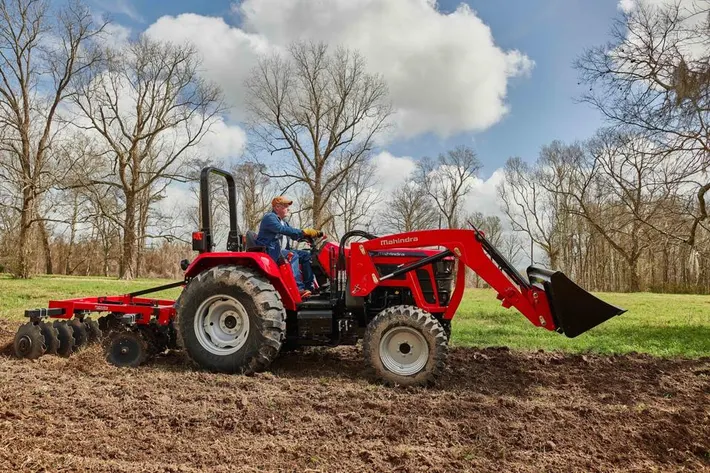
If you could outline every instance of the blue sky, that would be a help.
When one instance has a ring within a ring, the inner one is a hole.
[[[496,45],[505,50],[518,49],[536,63],[529,76],[511,78],[508,84],[506,103],[510,110],[498,123],[481,132],[465,132],[446,139],[430,134],[391,143],[386,150],[394,155],[418,158],[425,155],[435,155],[458,144],[471,144],[485,166],[480,176],[486,178],[509,157],[517,155],[527,160],[534,160],[541,146],[555,139],[570,141],[587,138],[602,124],[600,115],[587,105],[575,103],[574,98],[579,96],[581,89],[572,62],[586,48],[606,42],[613,17],[619,14],[616,0],[511,0],[503,2],[490,0],[470,0],[466,2],[491,29]],[[99,11],[111,11],[116,22],[130,27],[134,32],[143,30],[162,16],[190,12],[208,16],[222,16],[229,25],[240,26],[240,19],[232,12],[230,0],[195,1],[181,0],[140,1],[136,0],[90,0],[91,6]],[[437,3],[441,12],[453,12],[461,1],[441,0]]]
[[[582,90],[572,63],[585,48],[602,44],[607,41],[612,18],[618,13],[616,1],[602,0],[587,1],[579,0],[521,0],[507,1],[480,0],[468,2],[490,27],[498,44],[505,49],[519,49],[536,62],[530,77],[514,78],[509,89],[508,101],[510,108],[509,115],[485,132],[473,136],[475,148],[484,164],[484,177],[503,164],[508,157],[517,155],[527,160],[534,160],[541,146],[555,139],[570,141],[588,138],[602,123],[600,114],[588,105],[574,102]],[[414,153],[418,146],[432,153],[456,144],[470,142],[471,136],[463,135],[444,142],[431,140],[429,146],[423,143],[404,144],[404,153]],[[457,2],[444,1],[441,6],[453,5]],[[505,5],[508,9],[503,13],[501,5]]]

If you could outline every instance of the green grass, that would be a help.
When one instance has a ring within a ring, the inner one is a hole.
[[[542,349],[550,351],[613,353],[639,352],[665,357],[680,356],[691,357],[710,356],[710,296],[643,293],[622,294],[614,293],[596,293],[595,295],[612,304],[628,310],[622,315],[614,318],[573,339],[535,326],[514,308],[506,309],[501,307],[492,290],[473,289],[467,291],[453,322],[452,345],[465,346],[507,346],[513,349],[535,350]]]
[[[174,281],[162,280],[139,279],[131,281],[124,281],[113,278],[91,277],[37,276],[29,280],[12,279],[3,275],[0,278],[0,317],[13,320],[24,320],[24,309],[47,307],[47,302],[51,299],[63,299],[107,295],[118,295],[170,283]],[[174,298],[178,296],[180,288],[176,288],[145,296],[145,297]]]
[[[453,322],[452,346],[507,346],[513,349],[577,352],[618,353],[639,352],[665,357],[678,356],[693,357],[710,356],[710,296],[653,294],[649,293],[622,294],[608,293],[595,295],[615,305],[625,308],[629,311],[573,339],[534,326],[514,308],[506,309],[501,307],[492,290],[468,289]],[[112,278],[88,277],[39,276],[29,280],[16,280],[0,275],[0,317],[13,320],[23,320],[26,308],[46,307],[48,300],[85,296],[116,295],[168,283],[173,281],[140,279],[128,282]],[[177,288],[154,294],[150,297],[176,298],[181,289]]]

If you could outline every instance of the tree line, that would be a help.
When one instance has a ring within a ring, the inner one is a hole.
[[[654,6],[641,2],[614,21],[611,42],[585,51],[575,63],[586,91],[580,99],[600,111],[608,123],[589,139],[578,143],[553,142],[543,147],[537,160],[531,164],[517,158],[510,159],[505,166],[505,184],[500,190],[500,197],[513,228],[522,232],[541,249],[543,259],[570,274],[587,287],[599,290],[651,290],[707,293],[710,286],[707,193],[710,188],[708,169],[710,156],[710,1],[698,1]]]
[[[206,154],[204,140],[230,109],[219,87],[200,76],[200,53],[189,44],[166,43],[141,35],[119,44],[108,36],[108,23],[97,22],[84,4],[74,0],[57,8],[42,0],[0,0],[0,269],[20,277],[43,273],[119,276],[179,277],[178,260],[190,256],[189,234],[199,226],[196,181],[200,169],[208,164],[230,168],[237,180],[240,228],[256,230],[274,195],[286,193],[298,199],[292,224],[322,228],[335,239],[353,228],[381,234],[432,228],[480,227],[507,258],[522,267],[535,261],[563,271],[583,286],[595,290],[707,291],[709,279],[707,215],[710,70],[710,2],[696,2],[690,11],[678,5],[656,7],[643,4],[617,18],[610,43],[583,51],[575,65],[587,92],[579,99],[600,111],[609,123],[587,140],[571,143],[553,142],[543,146],[537,159],[512,157],[504,165],[505,178],[498,189],[499,208],[496,214],[468,213],[465,204],[483,167],[474,149],[461,145],[433,157],[417,156],[415,170],[389,195],[381,193],[373,159],[380,141],[392,130],[394,114],[385,80],[370,71],[357,51],[321,43],[295,42],[285,52],[263,54],[245,82],[244,128],[249,139],[242,157],[221,162]],[[215,181],[212,213],[217,217],[224,214],[223,188]],[[193,198],[171,202],[165,191],[177,186]]]

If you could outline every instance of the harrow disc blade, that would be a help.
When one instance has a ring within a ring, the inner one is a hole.
[[[50,355],[56,355],[59,347],[60,343],[58,336],[58,331],[54,326],[47,322],[40,322],[39,326],[43,336],[46,349],[45,350],[45,354]]]
[[[116,331],[111,334],[106,345],[105,355],[108,362],[119,367],[136,367],[145,361],[148,356],[148,345],[139,332],[127,331]]]
[[[75,341],[73,335],[73,330],[67,325],[66,321],[62,321],[56,320],[53,325],[57,331],[59,343],[57,350],[57,355],[64,357],[69,357],[74,350]]]
[[[559,330],[568,337],[573,338],[589,330],[614,317],[622,314],[627,311],[612,305],[594,296],[580,287],[559,271],[554,271],[530,265],[527,270],[528,278],[530,283],[544,289],[548,299],[552,315],[556,322]]]
[[[103,334],[101,330],[97,321],[93,320],[88,316],[84,321],[85,326],[87,335],[87,341],[89,345],[100,342]]]
[[[29,322],[19,327],[14,340],[14,349],[15,355],[19,358],[36,359],[40,357],[44,354],[46,348],[43,335],[39,325],[33,322]]]
[[[66,323],[72,330],[73,335],[74,339],[74,350],[76,351],[86,346],[88,342],[88,338],[87,329],[85,325],[80,320],[75,318]]]

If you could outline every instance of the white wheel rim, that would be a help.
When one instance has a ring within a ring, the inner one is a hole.
[[[236,352],[242,348],[248,336],[250,327],[249,318],[242,304],[234,298],[226,295],[216,295],[207,299],[198,307],[194,322],[194,331],[201,346],[211,353],[219,355],[228,355]]]
[[[386,369],[398,375],[407,376],[415,374],[422,370],[426,366],[429,356],[429,347],[427,341],[421,333],[413,328],[401,326],[393,328],[384,333],[379,345],[380,359]]]

